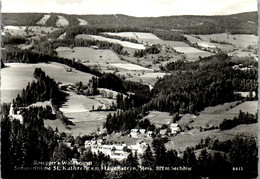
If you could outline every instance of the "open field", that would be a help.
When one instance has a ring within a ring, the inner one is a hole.
[[[199,35],[200,38],[204,40],[202,41],[210,41],[210,39],[217,41],[225,42],[230,43],[237,47],[240,47],[245,48],[249,46],[250,45],[256,46],[258,42],[258,37],[254,35],[250,35],[242,34],[231,35],[226,33],[222,33],[218,34],[204,35]]]
[[[45,33],[51,33],[57,30],[59,30],[59,28],[48,27],[38,26],[28,26],[28,34],[26,32],[26,30],[27,26],[4,26],[3,28],[3,32],[4,34],[9,33],[12,35],[26,36],[27,35],[42,35]]]
[[[154,40],[159,40],[159,38],[153,34],[152,33],[136,32],[121,32],[117,33],[107,32],[105,34],[116,36],[123,37],[125,37],[138,40],[149,40],[147,39]]]
[[[207,42],[197,42],[198,46],[205,48],[216,48],[216,47],[213,43]]]
[[[167,73],[162,73],[159,72],[155,73],[145,73],[145,74],[140,76],[140,78],[161,78],[165,76],[166,74]]]
[[[14,63],[6,63],[6,68],[1,69],[1,92],[6,95],[1,95],[1,98],[2,102],[9,102],[13,100],[14,94],[16,97],[18,93],[15,95],[15,92],[18,92],[27,86],[28,82],[35,80],[33,76],[33,71],[34,73],[35,68],[41,68],[43,71],[57,82],[59,82],[69,84],[74,84],[77,82],[81,81],[86,83],[91,79],[93,75],[86,73],[81,72],[75,69],[72,70],[72,72],[67,72],[67,71],[63,69],[68,67],[67,66],[62,64],[56,63],[42,63],[34,64]]]
[[[38,107],[43,106],[41,107],[51,106],[51,102],[49,101],[46,101],[42,102],[37,102],[30,105],[27,107]]]
[[[243,112],[247,112],[251,114],[255,114],[258,110],[258,101],[248,101],[244,102],[241,104],[233,108],[226,112],[228,114],[238,114],[240,110]]]
[[[106,41],[112,43],[116,43],[122,45],[123,47],[127,47],[140,50],[143,49],[145,49],[145,46],[143,44],[139,44],[126,41],[117,40],[117,39],[108,38],[100,36],[94,35],[89,35],[89,36],[94,38],[96,40],[102,41]]]
[[[208,137],[213,138],[215,138],[217,134],[219,131],[219,129],[207,131],[201,132],[200,133],[199,129],[194,129],[184,132],[182,132],[179,134],[170,138],[170,142],[169,140],[165,145],[166,149],[168,150],[173,149],[179,151],[183,151],[188,147],[194,147],[199,143],[201,139],[204,139]]]
[[[150,119],[148,120],[152,123],[150,124],[154,124],[154,125],[159,127],[164,124],[169,125],[171,124],[172,120],[172,116],[167,112],[151,111],[150,111],[148,115],[143,118],[146,119]]]
[[[206,51],[204,51],[200,50],[193,47],[174,47],[174,49],[178,52],[183,53],[186,57],[187,60],[198,60],[200,56],[201,57],[207,57],[212,55],[214,54]]]
[[[103,127],[103,123],[104,123],[109,112],[81,112],[79,113],[65,113],[65,116],[70,118],[70,120],[76,125],[70,125],[69,128],[66,129],[64,125],[60,120],[44,120],[44,126],[47,127],[49,126],[54,129],[57,127],[59,132],[63,132],[68,133],[75,137],[77,136],[81,136],[90,134],[98,130],[96,129],[98,128],[102,129]]]
[[[56,26],[59,27],[64,27],[69,25],[69,23],[67,19],[65,18],[63,17],[65,16],[59,16],[58,14],[58,20],[56,22]]]
[[[77,59],[81,60],[82,63],[113,63],[122,62],[116,54],[111,50],[100,50],[98,49],[96,50],[92,48],[86,47],[75,47],[72,49],[68,47],[60,47],[56,49],[57,52],[59,57],[61,57],[71,59]]]
[[[158,78],[162,78],[162,77],[167,74],[164,73],[157,72],[153,73],[149,73],[139,74],[139,73],[133,76],[130,76],[126,75],[127,78],[125,79],[136,82],[140,82],[144,84],[150,85],[154,85],[157,82]]]
[[[91,35],[83,34],[79,34],[74,37],[77,39],[83,39],[90,40],[94,40],[96,39],[90,36]]]
[[[101,99],[100,96],[91,96],[77,95],[76,93],[72,92],[68,92],[69,96],[67,102],[64,103],[60,109],[62,112],[67,113],[74,113],[87,112],[93,109],[93,106],[95,110],[96,108],[97,110],[98,106],[102,106],[102,109],[106,109],[106,106],[110,106],[112,103],[113,101],[115,104],[115,100],[109,99]]]
[[[258,101],[247,101],[238,105],[233,108],[229,108],[233,105],[233,107],[236,103],[237,102],[227,103],[222,106],[218,105],[220,106],[206,108],[205,111],[201,112],[201,114],[195,118],[193,123],[190,123],[189,127],[198,128],[205,128],[215,126],[219,126],[221,122],[222,123],[224,119],[233,119],[234,117],[239,115],[239,111],[247,112],[253,114],[255,114],[257,111]]]
[[[94,105],[94,109],[98,109],[98,106],[103,106],[103,109],[105,109],[107,105],[111,105],[111,104],[116,101],[111,99],[101,98],[99,94],[99,96],[92,97],[88,97],[83,95],[78,95],[73,92],[68,92],[69,96],[67,102],[64,103],[60,109],[64,114],[67,117],[76,125],[71,125],[70,124],[69,129],[65,129],[64,127],[59,125],[63,125],[56,121],[47,121],[46,126],[47,124],[54,128],[58,125],[58,128],[60,132],[66,132],[72,134],[73,136],[90,134],[90,133],[94,132],[99,128],[103,128],[103,124],[106,120],[106,116],[111,112],[107,111],[96,111],[90,112],[90,111]]]
[[[124,37],[132,39],[138,40],[138,36],[133,33],[135,32],[120,32],[116,33],[110,32],[105,32],[104,34],[112,35],[115,36]]]
[[[174,47],[175,50],[181,53],[188,54],[194,54],[198,53],[204,56],[209,55],[211,55],[211,53],[200,50],[192,47]]]
[[[239,49],[234,51],[233,51],[227,54],[231,56],[246,57],[244,56],[254,57],[257,61],[258,59],[258,54],[248,51]]]
[[[137,65],[129,63],[113,63],[115,64],[110,64],[110,65],[115,67],[124,69],[128,70],[137,71],[153,71],[152,69],[146,68],[139,65]]]
[[[172,47],[189,47],[189,45],[183,42],[177,41],[171,41],[165,40],[160,43],[161,44]]]
[[[256,124],[250,124],[246,125],[246,124],[236,126],[236,127],[229,130],[220,131],[219,129],[212,130],[200,132],[199,129],[194,129],[184,132],[182,132],[179,134],[170,138],[170,142],[169,140],[165,145],[167,150],[174,149],[178,151],[183,151],[188,147],[194,147],[199,143],[201,139],[205,139],[208,137],[214,140],[218,139],[218,140],[222,141],[231,140],[238,134],[241,134],[246,136],[250,136],[257,137],[258,133],[258,124],[254,123]]]
[[[39,25],[45,25],[46,21],[50,18],[50,15],[44,15],[44,17],[41,17],[43,18],[39,20],[36,24]]]
[[[151,33],[136,32],[133,33],[139,38],[137,39],[146,39],[159,40],[159,38],[153,34]]]
[[[258,124],[256,123],[252,124],[242,124],[235,127],[229,130],[225,130],[220,132],[219,136],[217,137],[218,139],[223,141],[227,139],[228,138],[233,137],[238,134],[241,134],[246,136],[255,137],[255,139],[258,135]]]
[[[204,35],[196,36],[188,35],[184,35],[188,40],[189,41],[194,44],[196,44],[197,43],[200,47],[205,48],[209,48],[214,49],[218,48],[223,51],[226,52],[232,51],[236,48],[232,45],[228,44],[212,43],[211,44],[210,39],[215,40],[217,39],[215,39],[209,38]],[[216,40],[220,42],[223,40]]]
[[[194,43],[202,42],[202,40],[191,35],[186,35],[186,34],[182,36],[186,37],[189,42]]]
[[[66,32],[62,34],[57,38],[60,39],[64,39],[66,36]]]
[[[78,18],[77,18],[79,22],[79,25],[88,25],[89,23],[85,20]]]

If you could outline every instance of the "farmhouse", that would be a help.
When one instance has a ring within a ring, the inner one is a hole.
[[[167,129],[161,129],[159,132],[160,135],[162,136],[166,136],[167,134]]]
[[[140,133],[138,129],[131,129],[130,136],[130,137],[134,138],[138,138],[138,136]]]
[[[92,49],[97,50],[100,48],[97,46],[91,46]]]
[[[171,133],[172,134],[178,134],[176,133],[180,132],[180,128],[178,124],[177,123],[173,123],[170,125]]]

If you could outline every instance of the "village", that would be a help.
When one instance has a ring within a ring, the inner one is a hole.
[[[174,123],[173,123],[166,129],[162,129],[158,131],[160,132],[156,134],[155,132],[151,131],[147,131],[144,129],[132,129],[130,133],[126,136],[135,139],[135,144],[129,145],[128,146],[125,142],[111,141],[106,140],[106,129],[102,129],[97,131],[96,133],[96,137],[90,140],[86,140],[84,143],[84,147],[83,151],[78,145],[77,148],[79,149],[77,149],[79,153],[84,153],[84,151],[86,151],[90,150],[93,154],[97,154],[102,153],[105,155],[110,157],[110,159],[115,159],[113,160],[121,161],[126,160],[130,153],[137,156],[140,160],[140,157],[144,154],[146,150],[149,145],[146,141],[150,141],[157,136],[163,137],[166,138],[175,135],[177,135],[181,130],[178,124]],[[72,149],[76,146],[73,146],[71,142],[65,142],[64,144],[68,147]]]

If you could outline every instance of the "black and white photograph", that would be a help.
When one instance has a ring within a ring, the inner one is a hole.
[[[1,0],[1,81],[0,85],[1,99],[1,169],[0,178],[9,179],[154,179],[178,178],[182,179],[205,178],[258,178],[258,0]]]

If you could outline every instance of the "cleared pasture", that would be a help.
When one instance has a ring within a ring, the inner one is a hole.
[[[3,32],[4,34],[9,33],[12,35],[26,36],[27,35],[42,35],[47,33],[51,33],[57,30],[59,30],[59,28],[48,27],[38,26],[28,26],[30,27],[24,26],[4,26],[3,28]],[[26,33],[26,29],[28,28],[28,33]]]
[[[171,124],[172,120],[172,116],[167,112],[151,111],[150,110],[148,115],[143,118],[146,119],[150,119],[148,120],[152,123],[150,124],[154,124],[154,125],[159,127],[164,124],[169,125]]]
[[[236,104],[238,102],[226,103],[223,105],[219,105],[215,107],[211,107],[207,108],[198,116],[194,119],[194,122],[189,125],[189,127],[200,128],[206,128],[214,126],[218,126],[222,123],[224,119],[232,119],[237,116],[239,115],[239,111],[246,112],[253,114],[255,114],[257,112],[258,102],[256,101],[246,101],[242,103],[236,106],[235,106]],[[236,107],[232,107],[230,106],[234,106]]]
[[[56,22],[56,26],[59,27],[64,27],[69,25],[69,23],[67,19],[63,16],[59,16],[58,14],[58,20]]]
[[[179,151],[183,151],[188,147],[194,147],[202,140],[200,139],[205,139],[208,137],[215,139],[218,134],[219,130],[219,129],[207,131],[201,132],[197,129],[193,129],[185,132],[182,132],[179,134],[170,138],[170,142],[169,140],[165,145],[165,146],[167,150],[173,149]]]
[[[242,124],[244,125],[239,125],[229,130],[220,131],[219,129],[212,130],[200,132],[200,130],[198,129],[194,129],[184,132],[182,132],[179,134],[170,138],[170,142],[169,140],[165,145],[166,149],[168,150],[173,149],[179,151],[183,151],[188,147],[195,147],[202,140],[200,139],[205,139],[208,137],[214,140],[218,139],[219,140],[221,141],[232,140],[236,135],[241,134],[245,136],[250,136],[257,137],[258,133],[258,124]]]
[[[198,42],[198,44],[197,42],[198,46],[205,48],[216,48],[216,45],[212,43],[208,42]]]
[[[147,39],[156,40],[160,40],[160,38],[159,38],[155,35],[151,33],[138,32],[134,32],[134,36],[135,34],[138,38],[139,39]]]
[[[35,69],[36,68],[40,68],[44,71],[45,71],[47,75],[54,79],[57,83],[58,82],[69,84],[74,84],[77,82],[82,81],[84,83],[88,82],[90,78],[91,79],[93,75],[86,73],[84,73],[73,68],[72,72],[68,72],[64,69],[69,67],[68,66],[57,63],[42,63],[34,64],[14,63],[5,63],[6,67],[6,68],[1,69],[1,94],[2,92],[1,98],[2,102],[8,102],[12,101],[13,97],[18,95],[15,93],[20,91],[27,86],[28,82],[30,82],[34,80],[37,80],[33,77],[33,73]]]
[[[166,74],[167,73],[162,73],[156,72],[158,73],[145,73],[145,74],[140,76],[140,78],[161,78],[165,76]]]
[[[106,34],[116,36],[129,38],[138,40],[138,36],[135,35],[134,32],[120,32],[116,33],[110,32],[106,32],[103,34]]]
[[[226,140],[228,138],[233,137],[239,134],[241,134],[247,136],[252,137],[252,136],[256,138],[258,135],[258,124],[256,123],[252,124],[242,124],[235,127],[229,130],[225,130],[221,131],[218,137],[220,141],[221,139],[222,141]]]
[[[138,44],[126,41],[117,40],[117,39],[108,38],[100,36],[94,35],[89,35],[89,36],[94,38],[96,40],[102,41],[106,41],[112,43],[116,43],[122,45],[123,47],[127,47],[140,50],[143,49],[145,49],[145,46],[142,44]]]
[[[189,45],[183,42],[177,41],[169,41],[165,40],[163,41],[159,44],[166,45],[172,47],[189,47]]]
[[[200,38],[204,40],[202,41],[210,41],[210,39],[217,41],[230,43],[237,47],[240,47],[245,48],[249,46],[250,45],[256,46],[258,43],[258,37],[254,35],[241,34],[237,34],[233,35],[225,33],[221,33],[219,34],[203,35],[199,35]]]
[[[233,108],[226,112],[228,114],[239,114],[240,109],[243,112],[247,112],[251,114],[255,114],[258,110],[258,101],[246,101],[241,104]]]
[[[200,47],[205,48],[210,48],[214,49],[218,48],[223,51],[226,52],[228,52],[233,50],[236,48],[232,45],[226,44],[215,43],[211,43],[210,41],[212,41],[209,39],[216,40],[216,39],[211,38],[206,36],[207,35],[201,35],[196,37],[191,35],[184,35],[187,39],[189,41],[194,44],[198,44]],[[221,42],[222,40],[218,39],[220,40],[217,40],[217,41]]]
[[[231,56],[246,57],[246,56],[249,57],[253,57],[257,59],[258,58],[258,54],[247,51],[246,51],[239,49],[234,51],[233,51],[229,53],[227,53]]]
[[[211,55],[211,53],[200,50],[192,47],[174,47],[175,50],[181,53],[187,54],[191,53],[189,54],[194,54],[199,53],[200,54]]]
[[[111,99],[102,98],[99,96],[91,96],[77,95],[76,93],[72,92],[68,92],[69,95],[67,100],[62,106],[60,109],[62,112],[67,113],[75,113],[88,112],[94,108],[95,109],[96,109],[100,106],[102,106],[102,109],[106,109],[106,106],[110,106],[112,103],[113,101],[115,104],[115,100]]]
[[[75,47],[72,49],[68,47],[60,47],[56,49],[57,52],[59,57],[61,57],[71,59],[77,59],[81,60],[82,63],[87,63],[85,64],[92,63],[115,63],[122,62],[116,54],[111,50],[103,50],[95,49],[87,47]]]
[[[49,126],[50,127],[54,129],[57,127],[59,132],[64,132],[70,134],[75,137],[77,136],[81,136],[90,134],[96,131],[97,131],[98,128],[102,129],[103,127],[103,123],[104,123],[109,112],[82,112],[78,113],[66,113],[65,116],[70,118],[70,120],[75,124],[67,126],[70,128],[65,128],[64,124],[59,120],[44,120],[44,126],[47,127]]]
[[[78,95],[73,92],[69,92],[68,91],[69,95],[67,102],[64,103],[60,109],[64,114],[67,117],[76,125],[70,125],[69,128],[71,129],[65,129],[64,133],[65,132],[72,134],[73,136],[90,134],[91,133],[97,130],[97,128],[103,128],[103,123],[105,122],[106,118],[106,116],[111,112],[103,111],[95,111],[91,112],[93,105],[96,110],[98,106],[102,106],[104,110],[105,109],[107,105],[111,105],[114,100],[110,99],[101,98],[100,96],[94,97],[89,97],[82,95]],[[52,125],[56,124],[54,121]]]
[[[88,25],[89,23],[85,20],[78,18],[77,18],[79,22],[79,25]]]
[[[186,37],[189,42],[194,43],[202,42],[202,40],[193,36],[189,35],[186,35],[186,34],[182,36]]]
[[[41,17],[43,18],[39,20],[36,24],[39,25],[45,25],[46,21],[50,18],[50,15],[44,15],[44,17]]]
[[[153,71],[153,69],[146,68],[139,65],[132,64],[128,63],[116,63],[112,64],[109,64],[115,67],[124,69],[128,70],[137,71]]]
[[[49,101],[46,101],[42,102],[37,102],[30,105],[27,107],[38,107],[43,106],[41,107],[51,106],[51,102]]]
[[[146,39],[146,40],[150,39],[151,40],[161,40],[158,37],[151,33],[139,32],[121,32],[117,33],[107,32],[105,34],[118,36],[121,37],[125,37],[134,39],[138,40],[138,39],[142,40]]]
[[[83,34],[79,34],[74,37],[77,39],[83,39],[90,40],[94,40],[96,39],[90,36],[91,35]]]
[[[64,33],[57,38],[59,39],[64,39],[66,36],[66,32]]]

